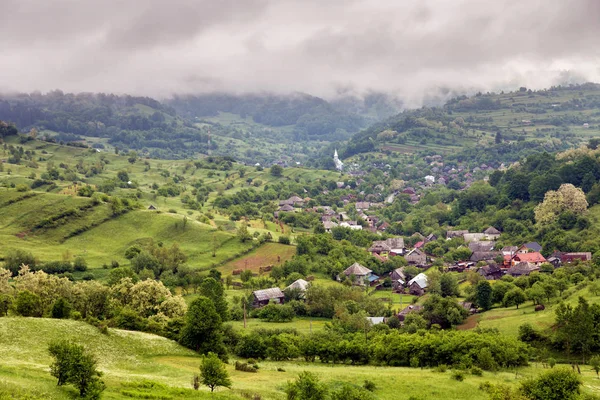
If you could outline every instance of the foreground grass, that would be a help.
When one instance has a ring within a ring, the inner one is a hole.
[[[110,329],[110,335],[103,335],[95,328],[82,322],[63,320],[24,318],[0,318],[0,399],[26,398],[31,399],[72,399],[75,391],[67,387],[57,387],[55,380],[49,373],[50,357],[47,352],[48,343],[55,339],[62,338],[72,339],[83,344],[97,356],[107,389],[104,394],[103,399],[128,399],[135,398],[158,399],[215,399],[219,400],[238,399],[258,394],[264,399],[285,400],[284,389],[286,382],[295,379],[301,371],[312,371],[331,388],[342,381],[362,386],[365,380],[374,381],[377,386],[375,393],[378,399],[446,399],[450,400],[469,399],[486,399],[487,395],[478,388],[485,381],[516,385],[524,378],[534,376],[543,371],[539,365],[512,371],[506,371],[494,373],[485,372],[482,377],[467,375],[465,381],[459,382],[451,378],[450,371],[443,373],[425,369],[338,365],[294,361],[286,362],[261,362],[258,374],[235,371],[232,365],[226,366],[233,382],[232,390],[222,388],[212,395],[204,388],[197,392],[191,390],[190,382],[193,374],[198,373],[199,356],[167,339],[149,334]],[[600,381],[588,367],[583,367],[582,372],[587,392],[600,392]]]

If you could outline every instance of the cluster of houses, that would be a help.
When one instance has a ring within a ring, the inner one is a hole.
[[[397,292],[402,292],[407,288],[410,294],[420,296],[424,294],[428,286],[428,278],[424,273],[420,273],[411,279],[407,281],[403,268],[397,268],[388,275],[392,282],[392,289]],[[342,272],[338,277],[338,281],[345,279],[350,279],[354,285],[361,286],[368,286],[382,287],[382,277],[376,275],[368,268],[358,263],[354,263]]]

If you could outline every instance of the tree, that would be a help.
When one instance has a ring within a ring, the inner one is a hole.
[[[562,184],[557,191],[547,191],[544,197],[544,201],[536,206],[535,211],[535,216],[536,222],[542,225],[554,222],[558,216],[567,211],[569,211],[576,215],[581,215],[587,210],[588,204],[584,193],[581,189],[577,188],[571,184]]]
[[[505,307],[512,306],[510,305],[515,305],[518,310],[519,305],[525,302],[527,298],[524,291],[520,288],[516,287],[516,288],[512,289],[506,293],[503,299],[503,303]]]
[[[237,238],[243,243],[244,243],[249,240],[252,240],[252,236],[248,231],[246,223],[243,220],[242,223],[238,229],[237,230]]]
[[[208,277],[203,280],[200,286],[199,291],[200,295],[205,296],[210,299],[211,299],[215,307],[215,309],[221,318],[222,321],[227,321],[229,318],[229,313],[227,301],[225,299],[224,294],[224,290],[222,284],[211,277]]]
[[[440,282],[440,288],[442,297],[451,297],[458,296],[459,294],[458,284],[454,276],[446,273],[441,275]]]
[[[203,384],[211,389],[212,393],[215,388],[220,386],[223,387],[231,388],[232,383],[225,367],[225,364],[220,360],[218,355],[212,352],[208,352],[208,354],[203,357],[200,367],[200,379]]]
[[[65,318],[69,318],[72,308],[71,304],[65,298],[61,297],[53,304],[52,311],[52,318],[61,319]]]
[[[48,350],[54,360],[50,367],[51,375],[58,379],[58,385],[73,384],[79,391],[80,397],[85,397],[89,399],[98,399],[101,393],[104,389],[104,383],[98,378],[102,375],[96,368],[97,363],[93,355],[86,352],[83,346],[63,340],[50,343]]]
[[[221,330],[222,324],[221,318],[217,312],[213,303],[210,299],[204,296],[200,296],[192,302],[185,316],[185,323],[181,333],[180,342],[181,344],[202,354],[206,354],[211,351],[216,353],[221,357],[225,357],[226,351],[223,342],[223,338]]]
[[[21,315],[25,317],[42,317],[43,313],[43,305],[41,300],[38,295],[27,290],[22,290],[24,291],[19,292],[14,303],[16,312]]]
[[[281,177],[283,173],[283,168],[280,166],[276,164],[270,168],[270,174],[275,177]]]
[[[11,271],[12,275],[16,276],[18,272],[22,265],[26,265],[33,269],[36,265],[36,261],[33,255],[29,252],[23,250],[17,249],[9,249],[4,258],[4,268]]]
[[[529,379],[521,384],[521,391],[528,399],[535,400],[568,400],[577,398],[580,390],[581,380],[578,375],[574,372],[565,368],[555,368],[541,374],[536,378]]]
[[[493,303],[492,298],[492,294],[493,292],[491,284],[486,280],[482,280],[477,283],[476,288],[476,301],[477,305],[485,311],[491,309]]]
[[[297,379],[293,382],[288,382],[285,391],[287,395],[287,400],[323,400],[327,398],[328,390],[324,384],[320,383],[317,375],[310,372],[305,371],[300,373]]]
[[[596,355],[597,356],[593,356],[589,361],[589,363],[593,370],[596,372],[598,379],[600,379],[600,356]]]

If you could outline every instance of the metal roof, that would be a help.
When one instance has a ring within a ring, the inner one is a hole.
[[[281,298],[286,296],[283,293],[280,288],[270,288],[268,289],[258,290],[253,292],[254,297],[259,301],[264,301],[276,298]]]

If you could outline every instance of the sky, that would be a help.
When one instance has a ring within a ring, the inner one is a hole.
[[[235,93],[262,92],[284,93],[303,92],[327,98],[343,95],[360,95],[373,91],[389,93],[417,106],[427,95],[446,89],[457,91],[497,91],[521,87],[542,88],[558,84],[600,81],[600,0],[222,0],[0,0],[3,21],[0,27],[0,91],[41,92],[58,89],[68,92],[107,92],[166,97],[175,93],[229,92]]]

